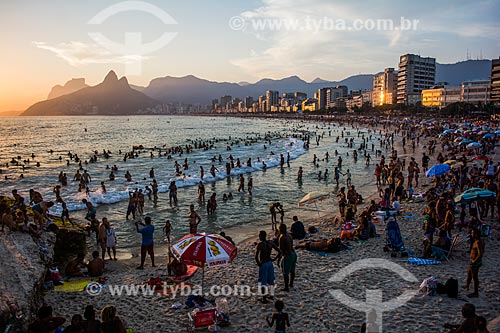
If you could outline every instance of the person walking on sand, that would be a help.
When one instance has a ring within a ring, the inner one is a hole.
[[[289,288],[293,288],[295,276],[295,271],[297,259],[297,256],[293,247],[293,240],[290,234],[287,233],[287,228],[285,224],[281,224],[279,227],[280,234],[278,240],[278,244],[283,256],[281,263],[284,279],[284,291],[289,291]]]
[[[276,323],[275,333],[285,333],[286,331],[286,327],[290,327],[289,317],[288,313],[283,313],[284,305],[283,301],[279,300],[278,299],[275,303],[275,307],[277,311],[273,313],[271,318],[270,320],[268,316],[265,317],[267,323],[269,327],[272,327]]]
[[[194,210],[194,206],[192,203],[190,206],[190,210],[188,215],[189,221],[190,234],[194,234],[197,233],[197,228],[200,222],[201,222],[201,218],[198,213]]]
[[[275,280],[274,267],[272,262],[278,258],[281,254],[281,252],[274,242],[267,240],[267,233],[263,230],[259,232],[259,239],[260,241],[257,246],[256,249],[255,259],[259,268],[258,280],[259,286],[261,289],[261,293],[263,297],[261,301],[263,304],[268,302],[267,298],[271,298],[273,296],[274,280]],[[273,249],[278,253],[276,257],[272,259],[271,254]],[[271,290],[266,290],[268,286]]]
[[[149,254],[151,259],[152,267],[156,267],[154,259],[154,227],[151,223],[151,217],[147,216],[144,219],[145,224],[141,223],[138,221],[135,223],[136,231],[142,235],[141,250],[141,264],[137,269],[144,270],[144,264],[147,254]],[[143,227],[139,229],[139,224],[143,225]]]
[[[477,229],[471,229],[471,241],[472,243],[470,253],[470,261],[467,273],[466,286],[465,284],[464,289],[468,290],[472,280],[474,283],[474,292],[467,295],[470,298],[477,298],[479,290],[479,284],[478,273],[479,269],[482,265],[482,258],[484,254],[484,250],[485,246]]]

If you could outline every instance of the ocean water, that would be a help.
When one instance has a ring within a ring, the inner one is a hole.
[[[11,195],[11,189],[17,189],[28,201],[30,188],[40,191],[45,200],[55,200],[53,189],[58,183],[58,174],[62,171],[68,175],[68,186],[63,186],[61,196],[67,203],[71,215],[84,223],[85,210],[81,199],[88,198],[98,209],[97,218],[107,217],[117,230],[119,250],[126,251],[139,245],[140,237],[135,233],[133,220],[125,220],[129,192],[150,184],[149,171],[154,168],[160,194],[156,204],[146,198],[145,214],[151,216],[157,229],[156,238],[162,243],[161,227],[168,217],[172,222],[174,238],[188,233],[187,214],[191,203],[203,218],[198,231],[217,232],[224,231],[238,240],[255,235],[257,227],[270,229],[269,205],[276,201],[282,202],[285,210],[285,222],[290,224],[292,215],[313,214],[316,207],[297,208],[298,201],[310,191],[336,193],[333,174],[337,161],[334,150],[343,158],[343,172],[350,169],[354,186],[365,197],[374,193],[373,174],[375,153],[371,151],[371,142],[379,149],[379,135],[363,130],[346,129],[337,144],[335,138],[341,135],[343,129],[332,124],[274,119],[173,116],[94,117],[26,117],[2,118],[0,158],[1,181],[0,194]],[[82,165],[92,177],[89,197],[83,192],[78,192],[78,182],[72,180],[79,167],[72,159],[67,166],[68,152],[75,153],[85,162],[96,152],[98,157],[97,162]],[[206,199],[216,192],[218,207],[215,214],[208,216],[204,204],[197,200],[197,185],[200,180],[200,165],[205,170]],[[193,145],[196,140],[212,144],[212,149],[195,149],[190,153],[172,155],[170,160],[151,148]],[[372,159],[372,166],[366,167],[362,151],[356,164],[353,160],[352,153],[362,141],[362,137],[368,138],[372,134],[372,139],[367,142]],[[253,196],[237,192],[240,174],[244,175],[246,189],[248,178],[252,174],[254,186]],[[176,180],[178,188],[178,206],[169,206],[168,187],[171,180]],[[233,169],[230,176],[226,176],[225,164],[230,154],[241,161],[242,167]],[[136,158],[123,161],[124,154],[140,144],[145,147]],[[176,177],[174,163],[183,164],[186,157],[190,169],[182,171],[185,176]],[[334,199],[321,203],[320,210],[337,211]],[[115,181],[109,181],[107,166],[119,166]],[[290,153],[290,166],[279,168],[279,155],[284,154],[285,160]],[[318,180],[318,171],[324,172],[325,168],[329,169],[329,180]],[[305,133],[310,133],[310,147],[306,150],[303,139]],[[297,182],[298,167],[303,166],[303,182]],[[354,138],[353,148],[348,148],[344,138]],[[58,204],[50,211],[59,216],[62,207]],[[222,201],[222,194],[233,193],[233,199]],[[218,170],[213,178],[209,171],[212,163]],[[127,170],[132,174],[132,182],[127,182],[124,175]],[[105,182],[107,191],[104,195],[100,188],[101,181]],[[222,163],[211,161],[220,154],[223,159]],[[252,158],[252,167],[246,167],[247,158]],[[111,152],[109,159],[104,157],[103,150]],[[314,153],[318,158],[317,166],[312,163]],[[326,151],[330,156],[328,163],[324,159]],[[321,136],[320,145],[316,144],[316,136]],[[267,164],[267,171],[262,168],[262,160]],[[11,163],[13,159],[19,162],[18,167]],[[341,186],[345,184],[345,177],[341,177]],[[22,172],[25,178],[18,178]]]

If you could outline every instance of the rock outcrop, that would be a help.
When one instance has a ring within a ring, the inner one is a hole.
[[[10,332],[26,332],[28,323],[36,317],[36,311],[40,307],[42,299],[42,287],[47,268],[52,262],[54,254],[54,247],[56,240],[55,234],[48,232],[43,233],[39,239],[34,240],[30,234],[18,232],[5,232],[0,234],[0,256],[2,260],[0,272],[0,331],[5,332],[5,325],[11,325]]]

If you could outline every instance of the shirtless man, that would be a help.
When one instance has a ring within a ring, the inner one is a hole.
[[[2,222],[2,232],[4,231],[4,227],[6,226],[8,227],[10,231],[12,231],[16,230],[16,225],[14,221],[14,216],[10,207],[8,206],[6,206],[1,218]]]
[[[37,204],[43,201],[42,195],[38,192],[32,189],[31,188],[29,192],[30,196],[30,200],[29,204],[31,205],[33,204]]]
[[[154,178],[151,184],[152,191],[153,195],[153,200],[156,202],[158,199],[158,185],[156,180]]]
[[[189,214],[188,213],[189,223],[190,233],[193,234],[197,233],[197,228],[200,222],[201,222],[201,218],[198,213],[194,210],[194,206],[195,205],[191,204]]]
[[[56,202],[60,203],[64,202],[63,201],[60,194],[61,186],[62,185],[58,185],[54,187],[53,191],[55,194],[56,198]]]
[[[128,220],[130,214],[132,214],[133,219],[135,219],[136,201],[136,198],[133,192],[129,192],[129,200],[126,215],[126,219]]]
[[[54,206],[54,202],[50,201],[42,201],[32,206],[32,208],[34,216],[34,220],[38,225],[42,225],[44,223],[43,219],[49,219],[48,212],[49,208],[53,206]]]
[[[87,170],[84,170],[84,173],[82,174],[82,178],[85,183],[88,184],[91,182],[91,177],[88,173]]]
[[[276,227],[275,227],[277,223],[277,213],[276,209],[279,205],[279,203],[272,203],[269,208],[271,216],[272,228],[273,232],[274,231]]]
[[[239,183],[238,192],[243,191],[241,192],[245,192],[245,180],[242,174],[240,174],[239,179]]]
[[[283,257],[281,262],[284,279],[284,291],[289,291],[289,288],[293,288],[293,285],[295,277],[295,272],[297,257],[293,247],[293,240],[290,234],[287,233],[287,228],[285,224],[281,224],[279,227],[280,234],[278,240],[279,247],[282,253]]]
[[[95,250],[92,254],[93,259],[89,261],[87,265],[89,277],[96,277],[100,276],[104,273],[104,269],[105,263],[103,259],[99,258],[99,252]]]
[[[482,264],[482,258],[484,254],[484,250],[485,246],[483,241],[478,230],[476,229],[472,229],[470,238],[472,243],[470,254],[470,261],[467,274],[466,284],[464,287],[464,289],[468,290],[472,280],[474,283],[474,292],[466,296],[472,298],[477,298],[478,296],[479,285],[478,272]]]
[[[106,241],[107,235],[106,231],[107,227],[106,227],[109,223],[106,217],[104,217],[98,228],[98,234],[99,244],[101,248],[102,259],[104,260],[105,259],[106,249]]]

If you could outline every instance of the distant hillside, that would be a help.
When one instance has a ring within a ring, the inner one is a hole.
[[[54,86],[51,90],[49,94],[47,99],[51,99],[64,95],[72,93],[84,88],[88,87],[88,86],[85,82],[85,78],[75,78],[66,82],[64,86],[58,85]]]
[[[373,75],[372,74],[352,76],[341,81],[324,81],[309,83],[301,79],[297,76],[293,76],[277,80],[271,79],[263,79],[253,84],[247,83],[241,85],[236,83],[218,82],[210,81],[198,78],[192,75],[178,78],[169,76],[166,77],[153,79],[150,83],[143,91],[146,95],[166,103],[173,102],[179,102],[191,104],[209,104],[212,99],[226,95],[230,95],[241,99],[247,96],[251,96],[255,98],[261,95],[265,95],[266,90],[277,90],[281,93],[286,92],[305,92],[310,96],[321,87],[345,84],[351,89],[371,89],[372,85]]]
[[[459,86],[463,81],[474,80],[489,79],[491,72],[491,60],[468,60],[452,64],[436,64],[436,82],[448,82],[452,86]]]
[[[1,111],[0,113],[0,117],[9,117],[18,116],[24,111]]]
[[[37,103],[28,108],[21,116],[46,116],[69,115],[119,115],[140,114],[147,113],[147,109],[152,108],[161,103],[130,87],[127,80],[124,76],[119,81],[114,71],[110,71],[105,78],[103,82],[95,86],[81,89],[75,92]]]
[[[102,84],[94,87],[86,87],[84,79],[74,79],[67,82],[63,87],[59,86],[54,87],[49,98],[58,94],[66,93],[54,99],[53,104],[38,103],[29,108],[23,115],[34,113],[40,114],[132,114],[160,103],[176,103],[209,105],[212,99],[220,99],[221,96],[228,95],[242,99],[247,96],[256,98],[265,94],[266,90],[278,90],[280,95],[284,92],[305,92],[311,97],[319,88],[340,85],[346,85],[349,90],[360,90],[372,89],[374,74],[363,74],[351,76],[340,81],[330,81],[319,78],[315,79],[311,82],[307,82],[296,75],[281,79],[272,79],[266,78],[254,83],[243,82],[237,83],[208,81],[192,75],[181,77],[165,76],[151,80],[147,87],[129,85],[125,76],[118,81],[115,74],[111,71]],[[458,86],[462,81],[489,78],[491,69],[491,60],[469,60],[451,64],[436,64],[436,82],[447,82],[451,85]],[[114,89],[105,88],[110,84]],[[77,91],[70,92],[71,88]]]

